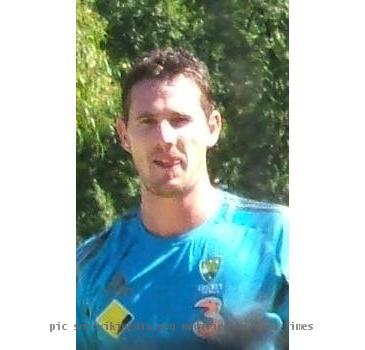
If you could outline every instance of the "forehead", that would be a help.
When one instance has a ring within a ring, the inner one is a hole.
[[[201,96],[201,91],[197,84],[191,79],[181,74],[170,79],[160,80],[157,79],[143,80],[134,85],[131,90],[130,99],[130,114],[132,115],[142,113],[146,111],[153,112],[154,108],[157,112],[162,109],[170,109],[187,113],[191,109],[201,108],[200,100]]]

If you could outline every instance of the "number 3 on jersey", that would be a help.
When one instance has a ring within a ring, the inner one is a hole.
[[[207,297],[198,301],[194,306],[203,310],[203,315],[208,319],[207,322],[201,321],[196,321],[193,325],[193,330],[196,335],[203,338],[209,338],[215,336],[219,330],[224,326],[224,321],[221,315],[220,316],[220,311],[222,306],[222,302],[219,298],[213,297]]]

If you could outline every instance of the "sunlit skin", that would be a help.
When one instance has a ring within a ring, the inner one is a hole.
[[[218,139],[221,128],[221,118],[219,112],[215,110],[207,117],[201,105],[201,91],[194,81],[183,75],[178,75],[170,80],[144,80],[133,86],[130,95],[130,107],[127,124],[123,119],[118,120],[117,127],[123,148],[132,155],[133,160],[141,180],[141,202],[142,219],[146,227],[154,233],[165,236],[180,234],[204,222],[214,211],[218,204],[218,193],[211,185],[209,180],[206,161],[207,149],[215,145]]]

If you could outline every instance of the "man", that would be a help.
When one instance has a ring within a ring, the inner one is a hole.
[[[282,207],[240,198],[214,188],[209,181],[206,159],[207,149],[217,144],[221,127],[221,117],[215,106],[210,87],[208,71],[203,63],[185,50],[155,50],[146,55],[134,66],[127,79],[124,89],[123,107],[125,116],[116,123],[122,147],[131,154],[140,178],[141,203],[139,208],[118,220],[109,230],[88,240],[78,250],[77,313],[77,341],[78,349],[209,349],[243,349],[248,350],[281,349],[286,346],[285,325],[288,315],[287,226]]]

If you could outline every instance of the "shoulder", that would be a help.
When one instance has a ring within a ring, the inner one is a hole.
[[[118,219],[108,228],[103,231],[93,235],[84,241],[80,243],[77,247],[76,254],[77,264],[78,268],[97,257],[108,245],[114,235],[119,232],[123,231],[123,227],[132,219],[136,216],[136,210],[132,210],[127,213]]]
[[[111,227],[99,233],[94,235],[87,239],[85,241],[78,245],[76,252],[76,258],[79,265],[86,261],[93,257],[100,251],[110,235],[112,231],[112,227]]]
[[[288,209],[286,206],[278,204],[265,201],[259,201],[252,199],[235,195],[235,194],[224,192],[225,202],[230,206],[237,210],[248,211],[259,213],[259,212],[263,213],[267,213],[280,214],[285,215]]]
[[[241,222],[250,223],[254,226],[258,225],[262,227],[267,225],[272,226],[287,226],[288,220],[288,207],[278,204],[263,201],[259,201],[239,196],[224,191],[224,200],[226,207],[226,215],[227,219],[239,224]]]
[[[252,239],[258,239],[271,247],[277,258],[283,272],[285,276],[288,276],[288,251],[289,229],[289,209],[285,206],[273,203],[258,201],[238,196],[225,192],[226,214],[226,220],[236,225],[243,226],[252,234]]]
[[[259,237],[266,247],[274,254],[276,262],[281,274],[289,281],[289,263],[288,259],[289,251],[289,211],[288,207],[281,205],[267,202],[263,202],[237,196],[226,192],[225,199],[227,207],[228,219],[236,224],[245,226],[252,230],[251,232],[255,233],[254,237]]]

